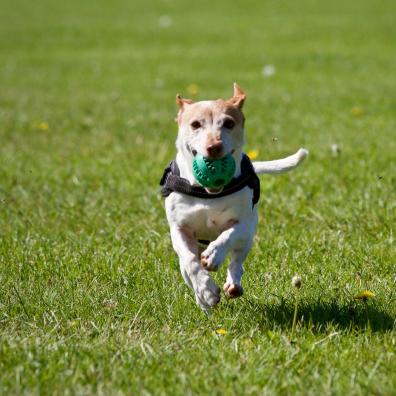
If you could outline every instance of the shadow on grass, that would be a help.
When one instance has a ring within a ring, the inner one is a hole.
[[[382,309],[374,304],[368,303],[367,308],[363,302],[352,302],[348,304],[341,304],[336,301],[328,301],[330,302],[318,301],[308,302],[300,301],[298,311],[298,321],[300,325],[318,332],[323,331],[330,325],[343,329],[365,329],[369,327],[375,332],[385,332],[396,328],[396,318],[391,316]],[[294,305],[285,300],[275,304],[256,302],[258,301],[247,300],[244,310],[247,309],[246,316],[257,324],[267,327],[274,324],[286,329],[291,327],[294,310]]]

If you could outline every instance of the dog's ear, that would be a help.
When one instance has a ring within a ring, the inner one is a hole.
[[[186,105],[192,104],[194,100],[183,98],[179,95],[181,94],[177,94],[176,97],[176,103],[179,107],[179,108],[182,112],[184,107]]]
[[[227,102],[240,109],[241,110],[245,101],[246,97],[246,96],[245,92],[241,89],[237,83],[234,83],[234,94],[232,98],[228,99],[228,101]]]
[[[193,100],[184,98],[181,97],[180,94],[177,94],[176,97],[176,103],[179,107],[178,115],[177,116],[175,120],[177,122],[179,122],[181,114],[184,110],[186,106],[194,103]]]

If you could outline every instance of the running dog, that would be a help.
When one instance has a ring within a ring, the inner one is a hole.
[[[181,273],[186,283],[194,292],[197,303],[203,310],[208,311],[220,302],[220,289],[215,283],[210,275],[210,271],[217,271],[230,252],[231,258],[227,273],[227,278],[223,288],[226,296],[236,298],[243,294],[241,283],[243,264],[251,247],[258,220],[257,204],[260,193],[260,184],[257,175],[264,173],[279,173],[293,169],[301,163],[309,153],[301,147],[295,154],[280,160],[252,162],[243,152],[245,118],[241,110],[247,96],[235,82],[233,96],[227,100],[222,99],[196,102],[177,95],[176,102],[179,108],[176,120],[179,128],[176,144],[177,151],[176,158],[166,169],[161,180],[162,193],[165,198],[165,207],[173,247],[179,258]],[[197,154],[213,159],[219,159],[228,154],[232,155],[236,165],[234,177],[231,182],[216,189],[201,187],[193,175],[192,162]]]

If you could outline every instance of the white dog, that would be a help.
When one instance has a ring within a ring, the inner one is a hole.
[[[247,156],[242,152],[244,141],[244,116],[241,110],[246,96],[238,85],[234,83],[234,95],[231,99],[194,102],[176,95],[176,101],[179,107],[177,118],[179,129],[176,145],[177,149],[176,159],[165,171],[161,182],[163,195],[167,197],[165,201],[166,213],[169,224],[173,247],[179,258],[181,272],[185,281],[194,291],[197,302],[206,312],[220,301],[220,290],[211,277],[208,271],[216,271],[224,261],[228,253],[232,253],[224,289],[225,294],[232,299],[243,295],[241,280],[243,272],[243,263],[251,247],[258,220],[257,203],[259,196],[259,181],[256,174],[265,173],[278,173],[292,169],[302,162],[309,152],[302,148],[295,154],[280,160],[251,163]],[[201,188],[193,176],[192,161],[197,154],[214,159],[221,158],[230,153],[236,162],[235,178],[227,185],[218,189]]]

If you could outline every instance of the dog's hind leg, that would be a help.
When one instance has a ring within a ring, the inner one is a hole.
[[[244,271],[243,268],[243,263],[247,256],[249,252],[252,242],[250,239],[245,246],[241,248],[237,248],[232,251],[231,261],[229,266],[227,270],[227,277],[226,281],[224,285],[224,291],[227,297],[232,298],[236,298],[242,296],[243,292],[243,288],[241,285],[241,279]]]

